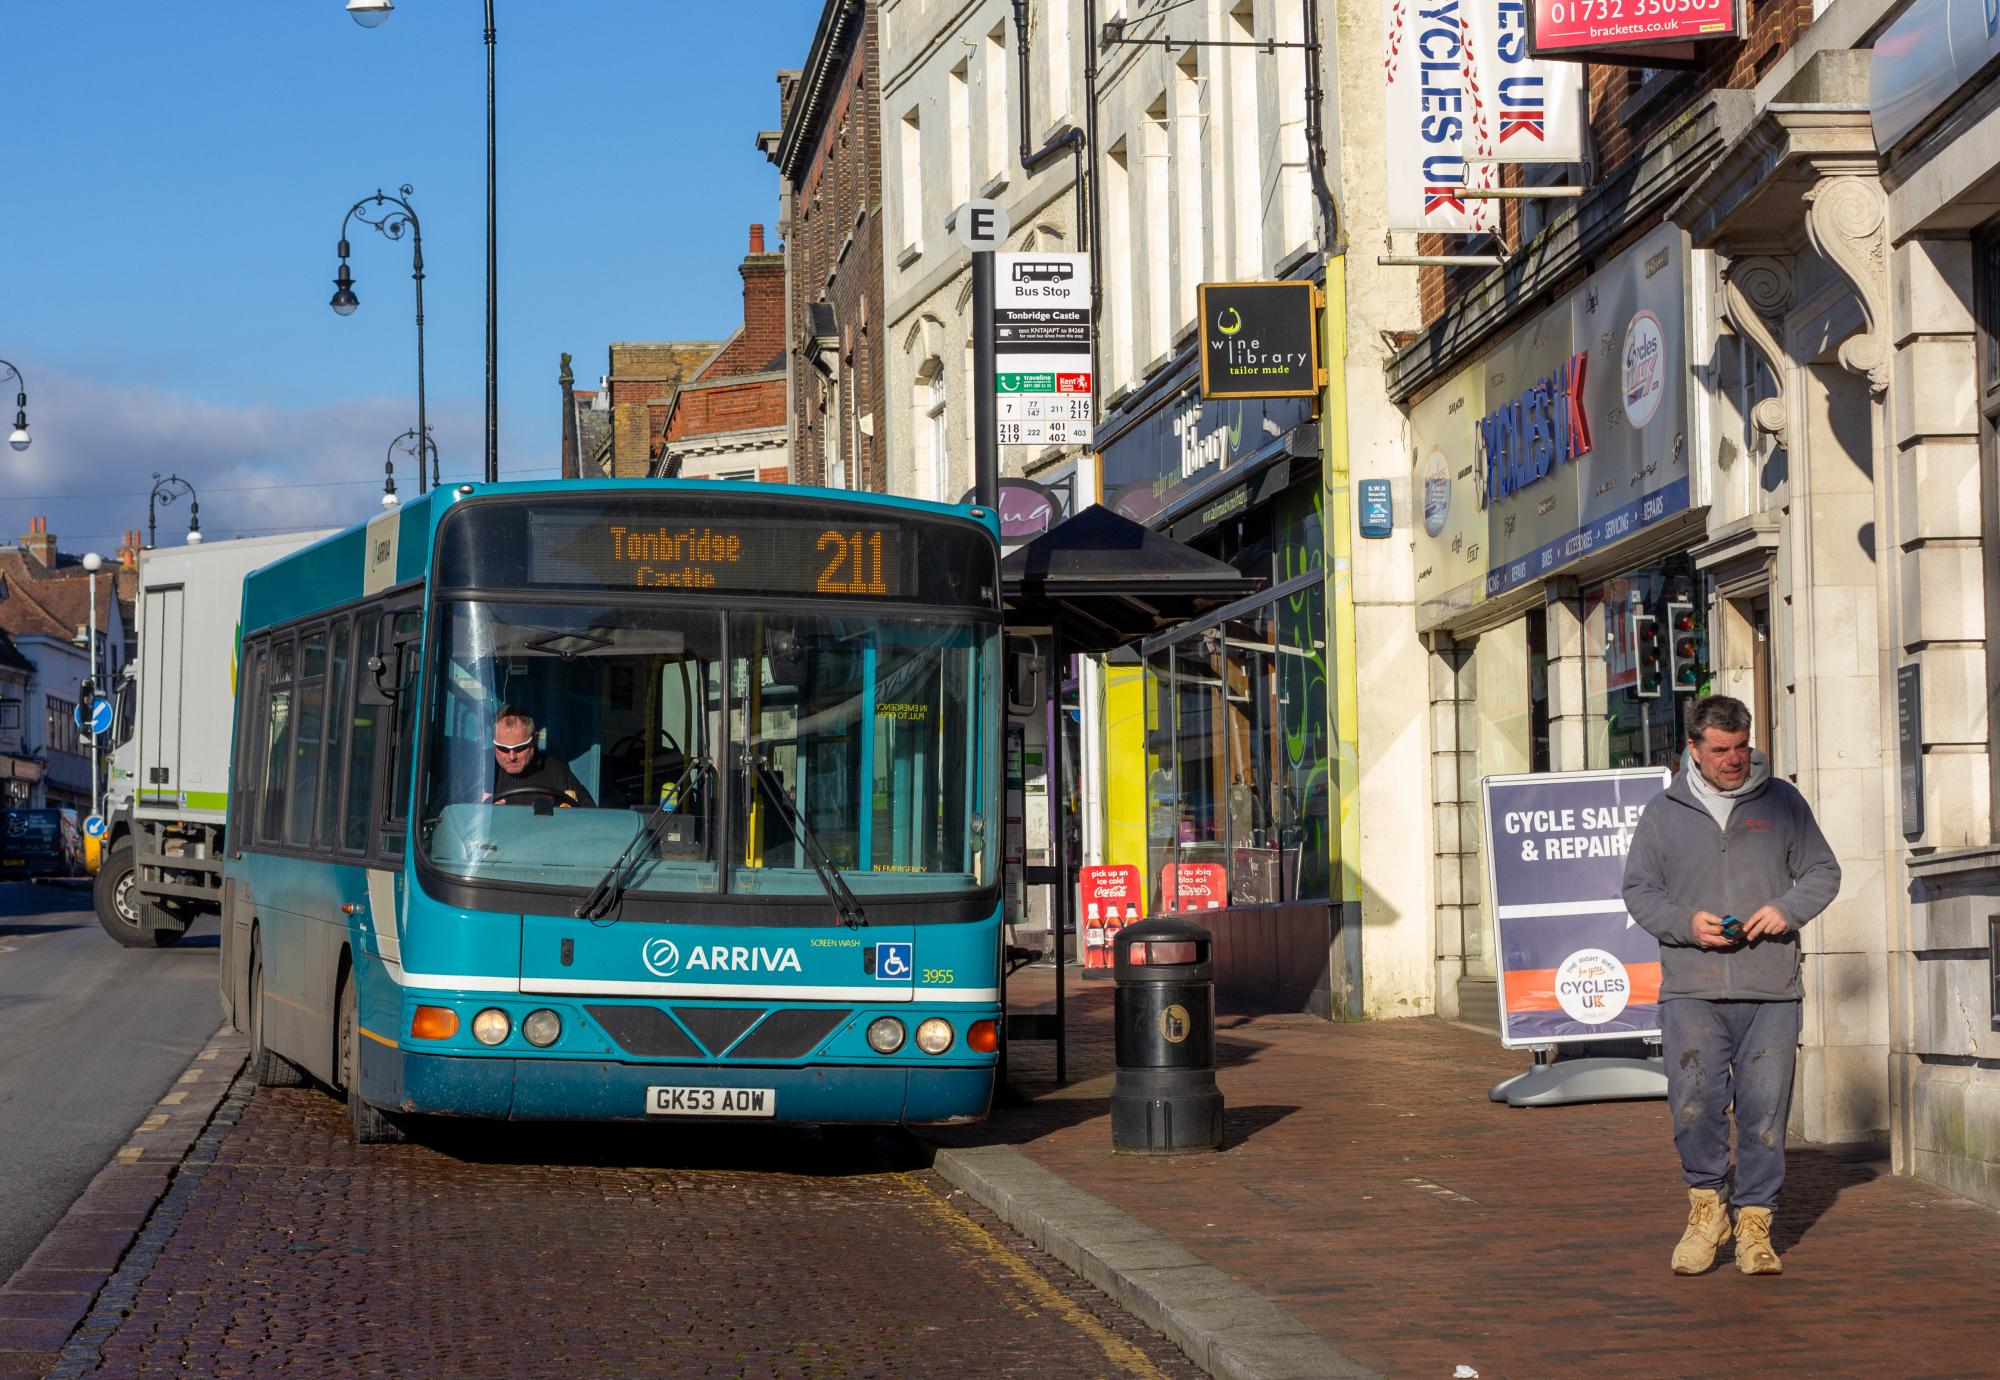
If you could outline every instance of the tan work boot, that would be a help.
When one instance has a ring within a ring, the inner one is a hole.
[[[1690,1188],[1688,1196],[1690,1205],[1686,1230],[1673,1252],[1671,1264],[1674,1272],[1683,1275],[1696,1275],[1708,1270],[1714,1262],[1718,1246],[1730,1238],[1731,1230],[1727,1209],[1717,1190]]]
[[[1774,1275],[1782,1272],[1782,1264],[1770,1241],[1772,1209],[1762,1207],[1747,1207],[1738,1210],[1735,1226],[1735,1254],[1738,1270],[1747,1275]]]

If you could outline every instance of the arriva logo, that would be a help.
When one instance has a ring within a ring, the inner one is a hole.
[[[685,961],[686,971],[753,973],[802,972],[797,949],[745,946],[711,945],[691,947]],[[641,957],[646,969],[660,977],[674,977],[682,968],[682,955],[671,940],[653,939],[643,944]]]
[[[653,939],[645,942],[642,948],[642,962],[649,971],[660,977],[671,977],[677,972],[680,962],[679,948],[671,941],[664,939]]]

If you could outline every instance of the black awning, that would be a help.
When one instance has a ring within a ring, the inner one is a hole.
[[[1265,582],[1100,505],[1091,505],[1002,559],[1001,571],[1009,622],[1027,626],[1060,625],[1066,652],[1106,652],[1157,633],[1257,592]]]

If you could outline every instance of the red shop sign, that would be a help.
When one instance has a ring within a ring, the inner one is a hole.
[[[1688,65],[1696,62],[1696,41],[1737,37],[1740,23],[1738,0],[1528,0],[1530,52],[1536,57],[1583,58],[1618,50],[1644,50],[1619,54],[1618,60],[1646,60],[1664,65]]]

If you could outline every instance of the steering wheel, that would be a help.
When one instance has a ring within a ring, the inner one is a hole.
[[[547,799],[553,807],[565,804],[564,798],[552,789],[543,786],[529,785],[516,787],[494,793],[491,798],[490,803],[497,805],[508,803],[513,797],[539,797]]]
[[[606,758],[613,759],[628,755],[637,758],[643,755],[647,746],[645,732],[635,732],[622,737],[610,745],[605,751]],[[655,751],[669,751],[676,755],[684,757],[685,753],[671,733],[662,727],[656,730],[660,741],[653,745]]]

